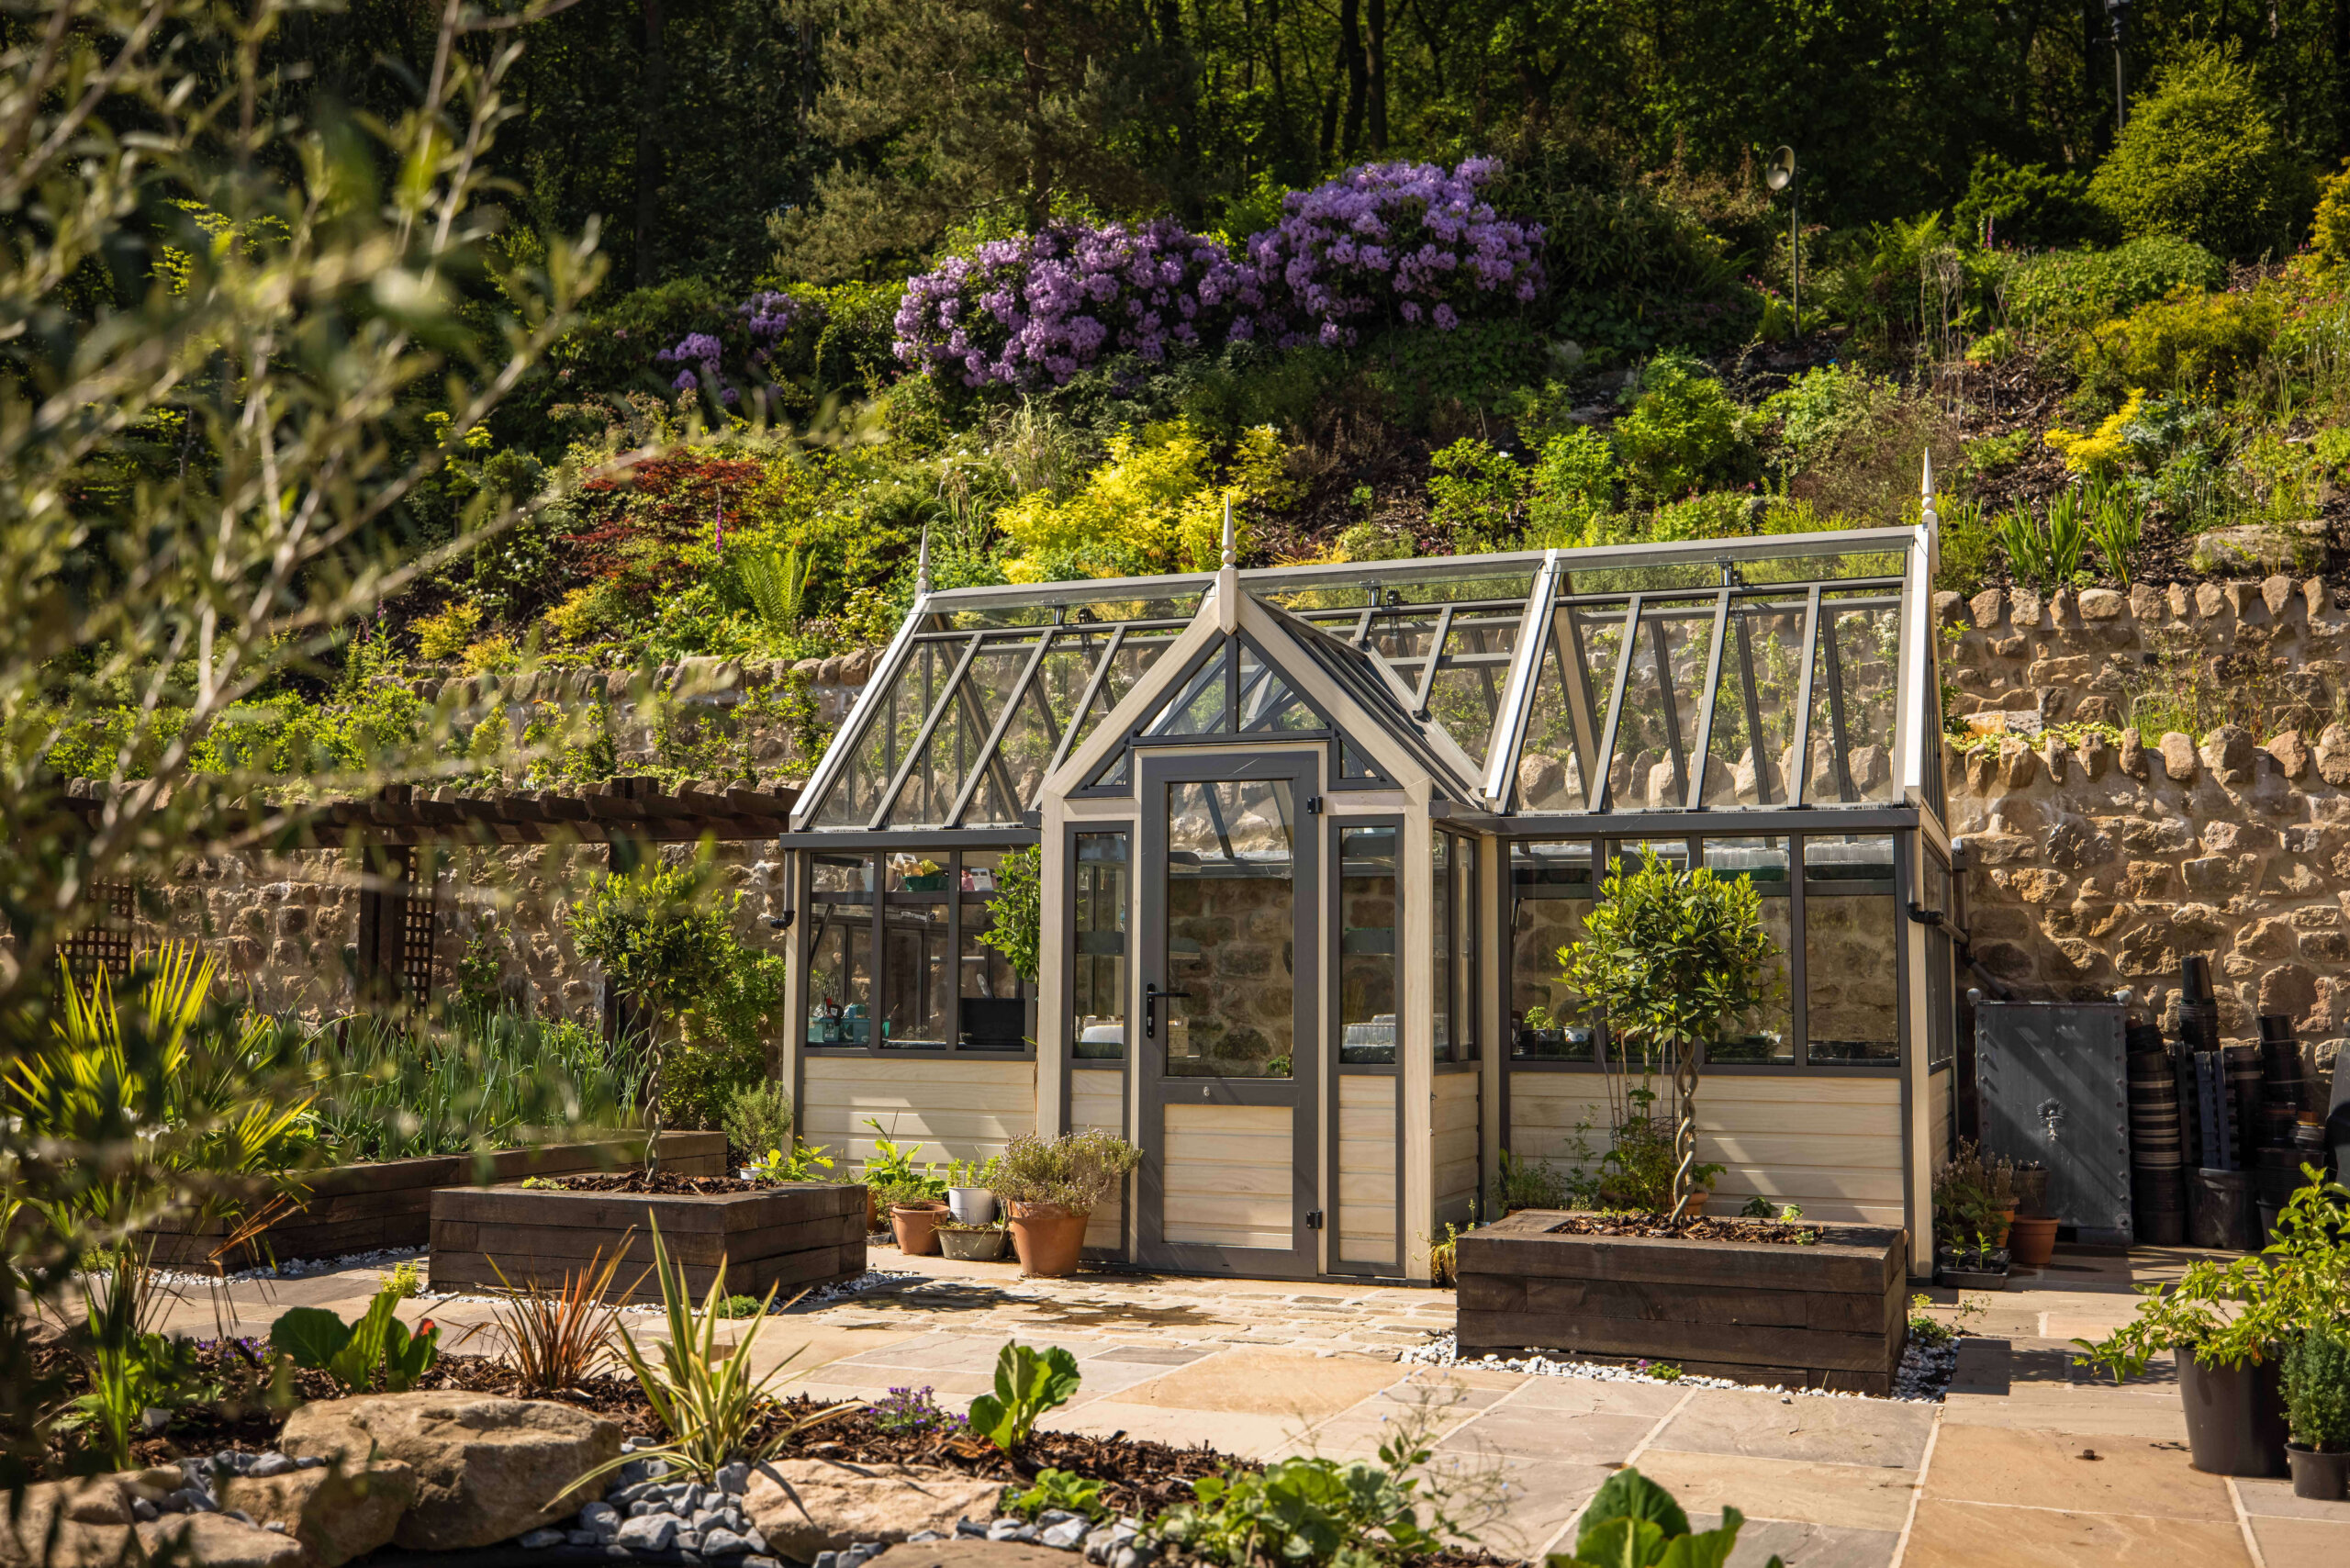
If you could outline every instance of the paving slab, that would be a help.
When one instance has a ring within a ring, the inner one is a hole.
[[[1335,1416],[1398,1380],[1393,1363],[1361,1358],[1320,1357],[1292,1350],[1250,1348],[1232,1350],[1170,1372],[1125,1391],[1119,1397],[1125,1403],[1202,1412],[1241,1412],[1299,1417],[1305,1424]]]
[[[2350,1524],[2300,1518],[2269,1517],[2254,1518],[2250,1525],[2260,1549],[2265,1568],[2341,1568],[2350,1562]]]
[[[2300,1518],[2350,1525],[2350,1500],[2325,1501],[2298,1497],[2293,1493],[2289,1480],[2237,1477],[2231,1482],[2245,1513],[2250,1516]],[[2350,1557],[2344,1558],[2344,1565],[2350,1565]]]
[[[1508,1462],[1471,1474],[1499,1488],[1493,1503],[1498,1511],[1475,1530],[1479,1541],[1490,1551],[1503,1556],[1536,1559],[1546,1550],[1563,1550],[1550,1544],[1613,1472],[1614,1466],[1548,1461],[1544,1462]]]
[[[1599,1463],[1621,1462],[1656,1429],[1656,1417],[1639,1415],[1577,1414],[1551,1411],[1529,1411],[1522,1414],[1485,1413],[1457,1428],[1438,1445],[1440,1451],[1537,1461],[1545,1459]]]
[[[2116,1436],[2086,1439],[2078,1432],[1973,1426],[1944,1426],[1924,1488],[1929,1498],[2035,1508],[2143,1516],[2159,1519],[2233,1521],[2236,1513],[2224,1479],[2190,1470],[2185,1452],[2165,1444]]]
[[[1685,1511],[1735,1506],[1747,1517],[1874,1531],[1898,1532],[1908,1518],[1917,1482],[1916,1472],[1875,1466],[1845,1465],[1745,1456],[1678,1452],[1651,1447],[1638,1461],[1640,1472],[1671,1491]]]
[[[1919,1462],[1936,1417],[1933,1406],[1866,1400],[1789,1396],[1764,1391],[1699,1389],[1661,1431],[1654,1446],[1682,1452],[1751,1455],[1835,1463],[1915,1469]]]
[[[1900,1568],[2251,1568],[2252,1562],[2237,1523],[1995,1506],[1928,1498],[1919,1504]]]
[[[1898,1532],[1840,1528],[1785,1520],[1748,1518],[1725,1568],[1763,1568],[1774,1555],[1793,1568],[1889,1568],[1899,1540]],[[1718,1513],[1688,1511],[1693,1529],[1703,1531],[1718,1528],[1722,1519]]]
[[[1694,1391],[1662,1383],[1600,1381],[1595,1379],[1524,1376],[1504,1404],[1512,1412],[1522,1410],[1648,1416],[1661,1417],[1678,1408]]]
[[[1291,1416],[1262,1415],[1133,1403],[1121,1399],[1106,1399],[1050,1413],[1039,1423],[1044,1427],[1105,1437],[1122,1431],[1126,1437],[1185,1448],[1205,1445],[1232,1456],[1265,1460],[1290,1453],[1311,1451],[1312,1422]]]

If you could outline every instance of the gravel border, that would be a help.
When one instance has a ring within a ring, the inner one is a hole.
[[[1510,1359],[1491,1351],[1481,1357],[1460,1357],[1453,1331],[1436,1334],[1427,1344],[1404,1350],[1397,1358],[1400,1363],[1447,1368],[1460,1367],[1606,1382],[1648,1383],[1677,1387],[1755,1390],[1792,1396],[1912,1404],[1942,1402],[1957,1359],[1957,1340],[1930,1348],[1914,1338],[1908,1341],[1895,1376],[1896,1393],[1890,1396],[1758,1383],[1686,1373],[1673,1379],[1659,1378],[1631,1367],[1554,1358],[1538,1353]]]

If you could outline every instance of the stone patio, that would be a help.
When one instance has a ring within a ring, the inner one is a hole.
[[[1635,1463],[1709,1522],[1726,1504],[1749,1517],[1735,1568],[1783,1555],[1791,1568],[2338,1568],[2350,1562],[2350,1505],[2297,1501],[2287,1484],[2207,1477],[2188,1469],[2174,1374],[2166,1361],[2119,1390],[2070,1365],[2072,1337],[2101,1334],[2133,1310],[2132,1282],[2173,1277],[2193,1252],[2062,1253],[2005,1295],[1978,1295],[1949,1398],[1939,1406],[1536,1376],[1478,1368],[1399,1368],[1394,1357],[1451,1326],[1450,1293],[1409,1288],[1091,1274],[1058,1282],[1022,1281],[1011,1266],[905,1258],[877,1245],[874,1267],[910,1274],[842,1302],[805,1305],[765,1327],[759,1355],[789,1360],[787,1386],[823,1397],[876,1396],[894,1386],[930,1386],[949,1405],[984,1390],[1005,1338],[1065,1346],[1080,1359],[1083,1389],[1049,1424],[1272,1458],[1294,1452],[1370,1457],[1400,1418],[1426,1421],[1448,1477],[1494,1510],[1482,1537],[1497,1553],[1530,1557],[1571,1544],[1577,1514],[1612,1469]],[[380,1273],[369,1267],[277,1283],[239,1282],[222,1304],[231,1333],[262,1333],[285,1306],[318,1304],[354,1316]],[[403,1314],[442,1321],[446,1344],[487,1315],[479,1304],[423,1300]],[[208,1292],[193,1291],[175,1312],[173,1326],[209,1335],[216,1319]],[[1953,1293],[1934,1291],[1940,1316],[1953,1317]],[[631,1316],[635,1332],[653,1332],[656,1316]]]

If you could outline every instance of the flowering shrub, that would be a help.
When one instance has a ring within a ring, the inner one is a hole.
[[[1258,278],[1218,241],[1163,218],[1141,225],[1056,225],[1036,235],[987,241],[967,257],[950,257],[934,271],[912,278],[896,318],[897,353],[910,367],[953,373],[969,386],[1061,385],[1113,347],[1158,362],[1171,344],[1187,346],[1252,336],[1264,298]]]
[[[732,344],[714,332],[693,331],[655,356],[658,363],[681,366],[671,385],[677,391],[702,389],[728,407],[739,404],[743,388],[731,383],[722,368],[731,348],[739,355],[737,377],[758,386],[775,380],[773,364],[780,345],[796,326],[822,324],[826,310],[821,299],[800,299],[778,291],[762,291],[737,306],[727,336],[738,340]]]
[[[1248,258],[1285,307],[1282,346],[1315,340],[1329,347],[1354,343],[1360,328],[1397,322],[1450,330],[1470,315],[1489,313],[1496,305],[1532,300],[1542,280],[1535,252],[1543,229],[1499,218],[1478,191],[1501,173],[1497,160],[1470,158],[1448,174],[1438,164],[1399,162],[1359,166],[1310,191],[1286,196],[1281,223],[1248,241]]]

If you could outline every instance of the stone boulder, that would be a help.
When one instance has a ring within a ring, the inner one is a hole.
[[[353,1471],[384,1458],[397,1461],[412,1470],[416,1498],[395,1529],[394,1543],[409,1551],[456,1551],[487,1546],[563,1519],[599,1495],[598,1484],[576,1485],[581,1477],[620,1456],[619,1425],[565,1405],[453,1392],[379,1394],[307,1404],[289,1417],[278,1445],[288,1455],[324,1457]]]
[[[822,1551],[839,1551],[857,1542],[899,1542],[927,1530],[952,1537],[959,1518],[985,1519],[993,1516],[1003,1485],[942,1468],[793,1460],[763,1466],[753,1476],[746,1500],[748,1512],[774,1554],[808,1562]]]
[[[381,1461],[352,1470],[335,1465],[290,1471],[271,1476],[234,1476],[224,1479],[219,1492],[223,1510],[245,1512],[262,1525],[281,1524],[309,1551],[319,1568],[333,1568],[393,1541],[397,1524],[416,1500],[416,1477],[410,1466],[397,1461]]]
[[[217,1512],[170,1516],[137,1526],[137,1538],[149,1557],[212,1568],[306,1568],[309,1557],[303,1544],[287,1533],[274,1531]]]
[[[28,1484],[14,1506],[0,1506],[0,1568],[109,1568],[142,1561],[126,1493],[108,1477]]]

